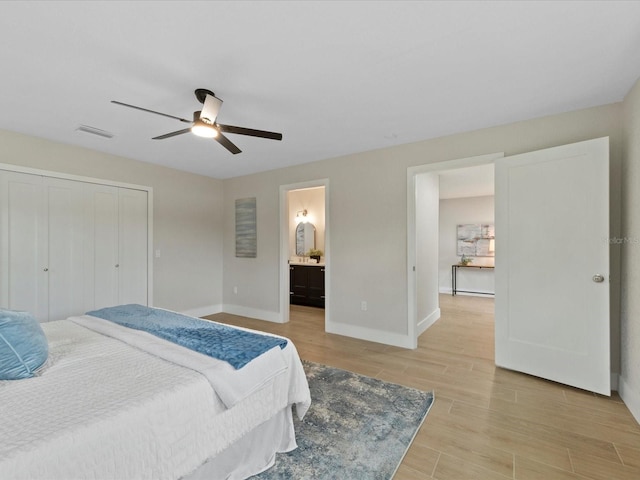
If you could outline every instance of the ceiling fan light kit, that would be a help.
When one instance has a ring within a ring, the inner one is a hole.
[[[196,114],[198,114],[201,112],[194,112],[194,122],[191,128],[191,132],[196,135],[201,137],[208,138],[213,138],[218,136],[218,132],[213,123],[210,123],[206,121],[201,117],[196,118]]]
[[[233,154],[237,154],[242,151],[221,132],[251,136],[275,140],[282,140],[282,134],[279,133],[221,124],[216,122],[217,117],[223,102],[220,98],[215,97],[214,93],[206,89],[196,89],[194,93],[198,101],[203,104],[202,110],[194,112],[192,121],[175,116],[132,105],[113,100],[112,103],[123,106],[171,118],[192,125],[188,128],[153,137],[154,140],[160,140],[190,132],[200,137],[211,138],[215,140]]]

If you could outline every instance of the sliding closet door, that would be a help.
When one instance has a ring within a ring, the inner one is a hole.
[[[86,310],[97,309],[120,304],[136,303],[147,305],[148,253],[148,206],[147,191],[101,185],[87,185],[86,190],[88,212],[86,213],[88,229],[86,236],[90,241],[86,256],[88,282],[85,290]]]
[[[48,320],[64,319],[70,316],[84,313],[83,290],[85,282],[84,277],[84,250],[86,241],[84,229],[85,214],[84,209],[84,191],[82,182],[44,177],[43,181],[46,202],[48,209],[48,240],[47,244],[49,261],[48,266]]]
[[[147,191],[119,188],[119,230],[118,253],[118,274],[119,282],[118,295],[120,304],[127,304],[134,303],[148,305],[147,297],[148,241],[147,211],[148,207]]]
[[[66,318],[95,309],[127,303],[148,304],[149,237],[148,214],[149,208],[147,191],[33,174],[0,170],[0,307],[29,311],[41,322]]]
[[[87,192],[87,221],[88,231],[86,236],[90,240],[91,244],[87,253],[87,291],[86,310],[97,309],[118,304],[118,187],[88,184],[86,188]]]
[[[28,311],[41,321],[48,321],[48,263],[46,205],[42,185],[43,181],[41,176],[5,171],[0,171],[0,252],[0,305],[5,308]]]

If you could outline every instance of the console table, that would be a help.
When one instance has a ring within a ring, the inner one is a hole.
[[[495,269],[495,266],[489,266],[469,265],[454,264],[452,267],[452,296],[456,296],[457,292],[468,293],[472,293],[486,295],[495,295],[495,293],[481,292],[475,291],[461,290],[457,289],[457,271],[462,268],[467,269]]]

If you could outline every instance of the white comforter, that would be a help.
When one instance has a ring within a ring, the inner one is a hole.
[[[306,398],[305,393],[295,390],[300,386],[300,382],[291,381],[295,378],[304,377],[304,372],[296,350],[290,340],[285,348],[275,347],[255,359],[243,368],[237,370],[228,363],[182,347],[143,331],[127,328],[106,320],[88,315],[76,317],[69,317],[71,321],[108,336],[115,338],[135,347],[164,359],[202,373],[209,381],[215,391],[226,406],[230,408],[280,375],[286,375],[290,390],[290,399]],[[305,402],[300,402],[296,410],[301,420],[310,405]]]
[[[288,405],[299,404],[299,415],[309,406],[308,386],[293,344],[289,341],[284,362],[289,362],[284,374],[274,375],[271,381],[249,391],[242,389],[244,399],[227,408],[204,375],[196,371],[167,361],[67,320],[42,324],[50,345],[50,357],[42,375],[32,379],[0,382],[0,404],[3,410],[0,425],[0,479],[175,479],[185,475]]]

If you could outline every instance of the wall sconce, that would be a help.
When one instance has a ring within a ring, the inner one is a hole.
[[[303,210],[299,211],[298,211],[295,218],[297,223],[304,222],[308,221],[307,217],[307,213],[308,213],[306,209]]]

